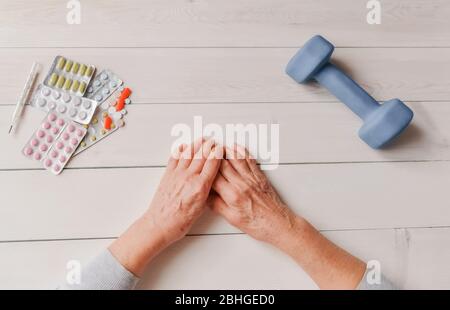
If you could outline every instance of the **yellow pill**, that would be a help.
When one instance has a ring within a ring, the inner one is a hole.
[[[94,68],[91,66],[89,66],[86,71],[85,76],[89,77],[93,74]]]
[[[87,129],[88,127],[88,125],[87,124],[83,124],[83,127]]]
[[[97,124],[98,122],[98,120],[95,116],[92,121],[93,124]]]
[[[64,84],[65,80],[65,77],[63,76],[59,76],[57,83],[57,87],[60,88],[62,88]]]
[[[86,84],[85,82],[81,82],[80,84],[79,91],[82,93],[84,93],[86,89]]]
[[[111,129],[115,129],[116,126],[113,122],[111,125]]]
[[[87,144],[83,141],[82,143],[81,141],[81,147],[85,147],[86,145]]]
[[[65,70],[66,72],[70,72],[71,68],[72,68],[73,62],[69,60],[69,62],[68,60],[65,66]]]
[[[73,92],[77,92],[79,87],[79,83],[80,84],[78,80],[74,80],[72,86],[72,90]]]
[[[102,114],[103,118],[107,117],[108,116],[108,112],[106,111],[105,110]]]
[[[59,70],[63,70],[64,66],[66,61],[64,57],[60,57],[57,63],[57,67]]]
[[[106,134],[106,130],[104,129],[101,130],[102,135],[105,135]]]
[[[56,73],[52,73],[49,80],[49,84],[50,86],[54,86],[56,83],[58,79],[58,75]]]
[[[72,86],[72,81],[71,79],[67,79],[64,84],[64,89],[66,90],[70,90],[71,84]]]
[[[73,67],[72,68],[72,72],[73,74],[77,74],[79,70],[80,66],[80,64],[78,63],[74,63]]]
[[[91,138],[91,141],[95,141],[96,140],[96,136],[91,136],[90,140]]]
[[[87,68],[88,67],[84,64],[81,64],[79,73],[80,75],[84,75]]]

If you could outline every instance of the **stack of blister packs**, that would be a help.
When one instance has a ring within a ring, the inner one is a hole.
[[[55,174],[60,174],[72,156],[74,156],[110,135],[125,125],[124,118],[127,112],[126,105],[131,103],[130,98],[131,90],[125,86],[122,80],[109,70],[105,70],[97,74],[95,66],[79,63],[57,55],[43,83],[37,87],[30,100],[30,105],[48,113],[22,150],[23,154],[28,158],[42,162],[43,166]]]

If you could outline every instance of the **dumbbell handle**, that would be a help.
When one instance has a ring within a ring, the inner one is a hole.
[[[330,62],[315,74],[314,78],[322,85],[341,101],[345,103],[351,110],[364,120],[372,111],[379,107],[379,103],[373,98],[354,81],[341,70],[331,63]]]

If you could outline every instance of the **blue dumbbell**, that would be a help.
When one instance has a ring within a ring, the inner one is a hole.
[[[315,80],[326,88],[341,101],[344,103],[363,120],[364,124],[359,131],[360,138],[373,148],[377,149],[380,148],[398,136],[409,124],[413,117],[413,111],[398,99],[394,99],[387,101],[381,105],[348,76],[329,61],[331,55],[334,50],[334,46],[322,36],[313,36],[296,54],[289,62],[286,68],[286,73],[299,83],[305,83],[312,79]]]

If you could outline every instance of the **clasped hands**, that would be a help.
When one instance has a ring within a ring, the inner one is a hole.
[[[164,237],[164,244],[170,244],[184,237],[194,223],[203,213],[208,206],[222,216],[231,224],[258,240],[273,242],[280,227],[290,227],[292,214],[282,201],[262,171],[246,149],[238,145],[230,148],[219,145],[212,139],[201,139],[190,145],[181,145],[169,160],[167,168],[149,208],[146,216],[159,230]]]

